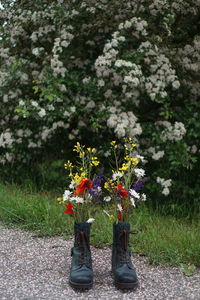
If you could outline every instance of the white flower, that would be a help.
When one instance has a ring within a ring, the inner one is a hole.
[[[167,196],[170,192],[168,187],[165,187],[162,192],[163,195]]]
[[[113,173],[112,178],[114,181],[117,180],[117,179],[122,177],[123,175],[123,173],[119,172],[115,173]]]
[[[171,184],[172,180],[170,179],[169,179],[167,180],[163,183],[163,185],[166,189],[167,188],[171,186]]]
[[[70,189],[74,189],[74,188],[76,184],[74,180],[72,180],[69,186]]]
[[[164,179],[159,177],[156,178],[157,183],[160,183],[162,186],[162,184],[164,181]]]
[[[64,47],[68,47],[68,46],[70,43],[65,40],[64,39],[61,43],[61,46]]]
[[[178,89],[180,86],[180,82],[177,80],[175,80],[172,84],[172,85],[174,89]]]
[[[63,201],[65,201],[69,199],[69,196],[73,193],[71,191],[67,190],[66,189],[63,195]]]
[[[95,106],[95,102],[93,100],[89,102],[88,103],[86,106],[86,108],[94,108]]]
[[[95,219],[94,218],[90,218],[85,222],[90,223],[94,222]]]
[[[32,106],[37,107],[38,107],[38,103],[35,101],[31,101]]]
[[[78,196],[73,196],[75,197],[71,197],[70,200],[71,201],[75,201],[77,203],[84,203],[84,199],[83,198]]]
[[[158,152],[153,154],[152,159],[157,160],[158,160],[163,157],[165,152],[163,151],[158,151]]]
[[[143,193],[141,196],[141,201],[146,201],[146,194]]]
[[[144,177],[145,173],[145,170],[141,168],[135,168],[135,170],[134,171],[137,178]]]
[[[98,81],[98,85],[99,87],[103,87],[105,84],[104,79],[103,81],[102,79]]]
[[[21,101],[20,99],[19,104],[21,106],[25,105],[25,103],[22,99]]]
[[[86,77],[81,81],[85,84],[87,84],[91,81],[91,77]]]
[[[136,207],[134,198],[130,197],[130,200],[134,208],[135,207]]]
[[[144,156],[138,155],[138,154],[135,156],[143,162],[145,162]]]
[[[121,204],[117,204],[118,209],[121,213],[123,209],[121,205]]]
[[[106,196],[106,198],[105,196],[103,200],[106,202],[110,202],[111,201],[111,197],[110,196]]]
[[[140,196],[134,189],[130,189],[129,192],[132,197],[139,199],[140,197]]]
[[[45,109],[41,108],[41,109],[38,113],[38,114],[41,118],[45,116],[46,114],[46,113]]]
[[[131,27],[132,25],[133,24],[129,21],[125,21],[124,26],[125,29],[127,29]]]

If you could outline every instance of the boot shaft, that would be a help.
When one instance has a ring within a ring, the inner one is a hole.
[[[119,222],[118,224],[114,223],[113,226],[113,236],[112,255],[112,269],[114,269],[125,264],[127,264],[132,267],[131,258],[131,252],[129,248],[129,234],[131,233],[130,228],[130,224],[123,222]]]
[[[74,223],[74,246],[71,250],[72,261],[71,263],[70,276],[69,280],[71,285],[76,288],[82,288],[80,289],[90,288],[92,287],[93,279],[92,261],[91,257],[90,244],[90,230],[91,224],[89,223],[84,222]]]
[[[123,245],[126,247],[128,247],[129,242],[130,224],[129,224],[125,222],[118,222],[113,224],[113,245],[118,246],[123,246],[122,244],[124,240],[124,243],[127,243],[127,245]]]
[[[91,267],[92,263],[90,247],[90,232],[91,224],[89,223],[84,222],[74,223],[74,245],[71,251],[73,268],[77,268],[77,267],[85,265],[89,267]]]
[[[84,247],[86,246],[89,250],[90,246],[90,233],[91,223],[81,222],[74,224],[74,246],[77,247]]]

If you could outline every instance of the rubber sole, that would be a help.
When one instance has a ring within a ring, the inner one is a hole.
[[[114,283],[117,288],[120,289],[136,289],[138,287],[139,283],[138,281],[131,283],[123,283],[117,282],[115,281]]]
[[[87,289],[91,289],[93,285],[93,282],[85,284],[77,283],[70,281],[69,282],[70,284],[73,288],[78,289],[84,290]]]

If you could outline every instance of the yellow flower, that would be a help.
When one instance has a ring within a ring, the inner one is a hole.
[[[76,145],[74,145],[74,147],[73,151],[78,152],[80,152],[81,148],[81,146],[79,142],[78,141]]]
[[[112,190],[112,189],[115,185],[115,184],[112,179],[107,179],[109,180],[104,183],[104,188],[108,190]]]
[[[124,159],[130,162],[132,163],[130,164],[137,165],[139,162],[139,158],[129,157],[128,155],[124,157]]]
[[[92,161],[91,164],[91,166],[98,166],[99,165],[99,161]]]
[[[86,172],[82,172],[80,176],[81,178],[81,179],[85,177],[86,177]]]
[[[58,197],[57,200],[59,203],[59,204],[63,204],[64,202],[62,198]]]
[[[110,143],[112,147],[116,149],[117,148],[116,141],[113,141]]]
[[[65,169],[70,168],[74,167],[73,166],[70,160],[68,160],[67,163],[64,164]]]
[[[107,189],[109,189],[109,185],[108,182],[105,182],[104,184],[104,188]]]
[[[91,147],[87,148],[88,153],[94,153],[96,149],[97,148],[89,148]]]
[[[73,179],[77,185],[78,184],[81,182],[82,178],[81,176],[78,175],[80,174],[76,173],[73,178]]]
[[[109,216],[109,221],[112,222],[114,222],[115,221],[115,217],[112,215]]]
[[[129,160],[127,163],[123,163],[121,168],[118,169],[121,171],[125,171],[130,167],[131,163]]]
[[[97,157],[92,157],[92,160],[97,160]]]
[[[82,150],[80,150],[79,153],[79,157],[82,158],[85,156],[85,152]]]
[[[131,158],[131,161],[133,165],[137,165],[139,163],[139,159],[137,158]]]

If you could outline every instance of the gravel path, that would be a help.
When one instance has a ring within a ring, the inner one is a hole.
[[[65,241],[61,237],[45,238],[35,238],[31,233],[13,229],[6,229],[0,225],[0,300],[21,299],[26,300],[49,299],[47,300],[78,299],[100,299],[109,300],[113,299],[156,300],[162,299],[166,300],[170,299],[177,300],[181,299],[186,300],[200,300],[200,270],[197,271],[193,277],[185,277],[178,268],[151,266],[147,264],[145,259],[137,256],[133,257],[134,264],[136,267],[140,283],[140,287],[135,291],[129,291],[123,292],[116,289],[113,285],[110,269],[110,258],[111,252],[110,248],[98,249],[92,247],[93,261],[93,267],[95,275],[93,289],[83,292],[73,290],[68,284],[68,274],[71,260],[70,253],[70,249],[73,243],[72,240]]]

